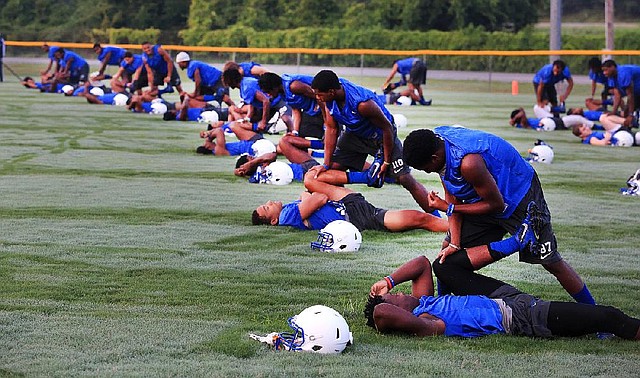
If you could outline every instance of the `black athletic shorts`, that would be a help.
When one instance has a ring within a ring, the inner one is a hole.
[[[362,171],[368,155],[375,156],[382,151],[382,141],[378,141],[369,139],[363,139],[348,132],[343,132],[339,138],[333,156],[333,161],[351,170],[358,171]],[[410,172],[410,167],[404,163],[403,156],[402,144],[396,135],[394,143],[394,148],[391,154],[391,161],[386,173],[386,177],[391,177],[396,178],[402,175]]]
[[[298,136],[303,137],[313,137],[319,139],[324,139],[324,123],[322,113],[318,112],[315,116],[311,116],[304,112],[302,112],[300,127]]]
[[[200,85],[200,95],[210,95],[214,96],[214,100],[220,103],[222,103],[225,95],[229,95],[229,88],[224,86],[222,80],[218,80],[214,86],[206,86]]]
[[[519,257],[520,261],[535,264],[548,264],[560,261],[562,257],[557,251],[557,241],[551,225],[551,215],[545,200],[540,182],[535,172],[529,190],[509,218],[505,219],[490,214],[476,215],[463,214],[462,218],[461,239],[461,247],[466,248],[488,244],[492,242],[502,240],[505,234],[515,234],[525,218],[529,202],[534,201],[542,214],[545,225],[539,237],[539,241],[542,245],[541,255],[533,255],[529,253],[520,253]]]
[[[541,100],[545,100],[549,101],[553,106],[558,105],[557,92],[554,84],[544,84],[544,86]],[[537,97],[538,83],[533,83],[534,91]]]
[[[362,194],[358,193],[350,193],[340,201],[345,205],[348,221],[361,231],[366,230],[372,230],[385,231],[387,230],[384,224],[384,217],[387,211],[388,210],[377,208],[365,200]]]
[[[418,86],[422,84],[426,84],[426,75],[427,69],[426,65],[423,61],[418,59],[414,62],[410,71],[409,77],[408,81],[414,85],[414,86]]]
[[[181,81],[177,70],[175,66],[175,64],[172,71],[172,74],[169,83],[167,84],[173,86],[177,86],[181,85]],[[166,74],[158,74],[158,73],[154,71],[154,85],[157,86],[162,86],[166,83],[164,83],[164,79],[166,76]]]

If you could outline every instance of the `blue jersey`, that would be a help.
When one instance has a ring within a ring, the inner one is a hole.
[[[210,65],[203,62],[191,60],[189,63],[187,70],[187,75],[190,79],[194,80],[195,71],[199,70],[201,81],[201,85],[205,86],[212,87],[216,86],[220,80],[222,72],[216,68]]]
[[[601,140],[605,139],[605,132],[601,131],[594,131],[581,142],[584,144],[591,144],[591,140],[594,139]]]
[[[54,53],[59,50],[61,48],[57,46],[49,46],[48,57],[51,60],[55,60]]]
[[[541,81],[545,84],[549,84],[553,85],[566,79],[571,79],[571,74],[568,66],[567,65],[557,76],[553,74],[553,64],[547,64],[540,69],[535,75],[533,79],[533,84],[539,84]]]
[[[261,65],[255,62],[251,61],[247,62],[242,62],[237,64],[242,68],[244,78],[245,77],[252,77],[257,79],[258,77],[251,74],[251,69],[255,66],[261,66]]]
[[[626,93],[626,88],[630,86],[632,82],[633,84],[634,92],[640,93],[640,66],[632,65],[619,65],[617,68],[617,75],[608,79],[608,83],[609,87],[616,88],[622,92],[624,96],[633,94]]]
[[[393,117],[384,104],[375,93],[365,88],[353,84],[345,79],[339,79],[345,93],[345,102],[342,109],[336,101],[331,101],[326,103],[329,112],[333,117],[337,123],[345,126],[345,132],[352,133],[363,139],[367,139],[382,140],[382,130],[369,121],[370,120],[360,115],[358,109],[358,105],[363,102],[370,100],[375,102],[392,125],[394,135],[396,134],[396,130]]]
[[[69,50],[65,50],[63,58],[62,57],[61,62],[64,62],[64,66],[68,67],[69,71],[74,71],[83,69],[83,68],[87,63],[81,56]],[[68,63],[72,58],[71,66],[68,66]]]
[[[300,110],[310,116],[316,116],[320,111],[315,98],[310,98],[306,96],[292,93],[290,86],[295,81],[299,81],[311,86],[314,77],[307,75],[294,75],[284,74],[282,76],[282,80],[285,96],[284,100],[291,108]]]
[[[238,141],[236,142],[226,142],[225,147],[231,156],[238,156],[244,154],[252,154],[252,147],[255,141]]]
[[[583,116],[589,120],[594,121],[598,121],[601,116],[603,112],[601,111],[596,111],[587,110],[583,111]]]
[[[600,84],[606,85],[608,80],[608,79],[604,74],[602,71],[596,72],[594,73],[590,68],[588,75],[589,78],[593,81]]]
[[[97,96],[97,99],[103,102],[104,105],[114,105],[114,100],[115,96],[119,93],[108,93],[101,96]]]
[[[540,119],[538,118],[527,118],[527,120],[531,128],[539,128]],[[523,125],[519,123],[515,124],[516,128],[523,128]]]
[[[407,58],[405,59],[398,60],[395,62],[397,65],[397,72],[404,76],[410,74],[412,68],[414,63],[419,59],[417,58]]]
[[[441,319],[445,324],[445,336],[476,337],[492,334],[506,333],[502,321],[502,313],[497,302],[487,297],[479,295],[467,296],[460,296],[447,295],[439,297],[423,296],[420,299],[420,304],[412,312],[416,316],[427,313]]]
[[[148,55],[142,52],[143,61],[148,64],[151,69],[157,74],[161,75],[166,76],[168,72],[167,63],[164,59],[162,55],[158,51],[162,46],[158,44],[153,46],[151,55]]]
[[[288,163],[288,164],[291,168],[293,172],[293,180],[299,181],[303,181],[305,171],[302,166],[302,165],[295,163]]]
[[[103,47],[101,52],[98,56],[98,60],[102,62],[108,53],[111,53],[109,59],[106,63],[109,65],[116,66],[120,65],[126,51],[125,49],[111,46],[106,46],[108,47]]]
[[[120,67],[124,68],[128,73],[133,74],[135,73],[137,69],[141,67],[143,64],[143,56],[141,55],[133,55],[133,59],[130,65],[124,58],[120,64]]]
[[[305,224],[301,216],[298,206],[301,201],[300,200],[284,205],[279,216],[279,226],[289,226],[304,230],[319,230],[323,228],[332,221],[339,220],[345,220],[346,210],[342,202],[336,201],[329,201],[324,205],[313,213],[307,220],[309,227]]]
[[[245,104],[249,104],[257,108],[262,109],[263,106],[261,101],[257,101],[255,98],[257,92],[261,92],[258,84],[258,80],[252,77],[244,77],[241,82],[240,87],[240,98]]]
[[[204,108],[189,108],[187,111],[187,121],[198,121],[200,118],[201,113],[204,111]],[[182,110],[176,112],[176,120],[180,120],[180,118]]]
[[[471,184],[462,177],[460,168],[463,157],[469,154],[478,154],[482,156],[488,170],[493,177],[502,196],[505,204],[504,210],[496,215],[501,218],[509,218],[513,212],[530,188],[534,172],[533,168],[518,152],[514,147],[505,140],[495,135],[458,126],[441,126],[434,129],[435,134],[444,139],[446,155],[445,171],[441,176],[442,181],[448,192],[464,203],[474,203],[482,200]]]

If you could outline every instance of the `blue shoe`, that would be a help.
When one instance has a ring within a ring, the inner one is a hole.
[[[432,99],[426,100],[422,99],[418,102],[422,105],[425,106],[430,106],[432,103]]]
[[[381,188],[385,181],[380,179],[379,175],[382,165],[384,161],[384,157],[379,156],[374,159],[374,161],[369,168],[367,172],[367,176],[368,180],[367,185],[370,187]]]
[[[602,332],[598,332],[596,335],[597,338],[601,340],[607,340],[612,338],[616,336],[615,335],[611,333]]]
[[[536,255],[540,254],[539,236],[544,224],[541,217],[541,214],[537,205],[533,201],[528,204],[527,210],[527,214],[516,234],[520,252],[524,252]]]

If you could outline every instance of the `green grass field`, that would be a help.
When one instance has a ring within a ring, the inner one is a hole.
[[[548,340],[498,336],[469,340],[434,337],[421,339],[377,334],[365,325],[362,311],[370,285],[405,261],[421,254],[434,258],[443,235],[417,231],[400,234],[364,231],[361,251],[347,254],[322,254],[309,250],[316,233],[250,225],[250,211],[268,199],[293,200],[303,188],[299,182],[283,187],[252,185],[232,174],[234,158],[195,156],[201,123],[164,122],[157,116],[129,113],[121,108],[87,104],[83,99],[44,94],[20,87],[14,78],[0,84],[0,364],[0,376],[326,376],[374,377],[401,376],[639,376],[640,344],[619,339],[601,340],[594,337]],[[529,109],[534,99],[525,82],[522,95],[511,97],[509,84],[476,82],[429,82],[427,89],[435,104],[429,107],[390,108],[409,117],[409,127],[399,131],[402,140],[412,129],[457,123],[502,135],[524,154],[541,137],[555,148],[555,163],[537,167],[552,213],[562,254],[583,277],[599,303],[616,306],[633,316],[640,317],[640,240],[638,222],[640,199],[621,196],[618,190],[640,165],[640,148],[585,147],[568,130],[545,133],[510,128],[507,122],[510,111],[518,105]],[[328,356],[273,351],[248,338],[248,334],[287,330],[286,319],[313,304],[330,305],[345,316],[356,342],[341,355]],[[571,300],[557,282],[540,267],[521,263],[513,256],[482,270],[545,299]],[[408,193],[398,186],[388,185],[381,189],[358,187],[374,205],[393,209],[418,208]],[[429,189],[442,190],[437,177],[416,172],[416,177]],[[577,87],[569,104],[578,105],[589,89]],[[354,81],[376,88],[382,79],[355,77]],[[36,73],[38,67],[18,66],[19,74]]]

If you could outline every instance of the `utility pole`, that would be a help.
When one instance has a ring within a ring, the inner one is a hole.
[[[605,37],[605,54],[603,55],[603,59],[610,59],[611,55],[607,52],[614,50],[614,0],[605,0]]]
[[[561,33],[562,13],[562,0],[550,0],[550,42],[549,46],[550,50],[558,50],[562,49]],[[550,55],[550,63],[555,60],[559,59],[559,55]]]

